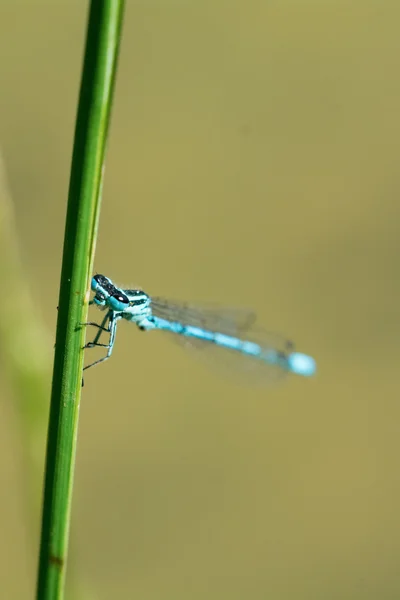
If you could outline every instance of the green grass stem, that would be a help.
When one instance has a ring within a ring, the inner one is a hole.
[[[81,324],[87,320],[89,279],[91,274],[98,219],[106,142],[121,33],[124,5],[124,0],[92,0],[90,5],[84,61],[74,142],[63,253],[52,389],[47,444],[41,537],[38,573],[37,600],[60,600],[64,595],[74,466],[76,449],[80,396],[82,381],[83,351],[85,332]]]

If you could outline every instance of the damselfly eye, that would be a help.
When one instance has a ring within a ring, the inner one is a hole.
[[[120,293],[114,293],[113,295],[112,293],[112,298],[117,301],[124,304],[129,304],[129,299],[124,295]]]
[[[100,274],[98,274],[93,277],[93,281],[99,285],[103,286],[105,287],[110,286],[111,283],[109,279],[104,276]]]

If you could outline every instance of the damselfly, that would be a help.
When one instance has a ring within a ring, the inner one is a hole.
[[[86,344],[85,348],[102,347],[107,349],[107,355],[84,367],[87,369],[108,359],[113,352],[118,321],[122,319],[136,323],[140,330],[162,330],[173,334],[176,339],[205,352],[206,349],[223,350],[226,355],[230,354],[239,359],[236,368],[262,376],[267,381],[271,381],[288,372],[308,377],[315,373],[316,368],[314,359],[304,354],[295,352],[293,344],[280,336],[263,333],[255,327],[255,315],[252,311],[225,309],[217,309],[213,307],[198,307],[150,296],[140,289],[123,289],[115,286],[111,280],[103,275],[97,274],[92,279],[91,288],[95,295],[90,303],[95,305],[107,312],[101,324],[90,322],[86,324],[97,327],[98,331],[93,341]],[[101,335],[106,332],[110,336],[107,344],[100,343]]]

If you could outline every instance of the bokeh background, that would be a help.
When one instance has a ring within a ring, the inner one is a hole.
[[[95,598],[259,600],[392,599],[400,598],[399,361],[400,152],[399,3],[388,0],[235,2],[180,0],[128,1],[110,139],[95,268],[123,285],[140,285],[151,294],[256,308],[261,325],[290,335],[299,349],[317,357],[319,371],[313,381],[292,377],[275,389],[241,385],[207,367],[160,334],[140,335],[132,325],[120,325],[114,359],[86,375],[82,401],[73,512],[71,571],[79,572]],[[2,0],[0,7],[0,142],[6,163],[23,263],[37,310],[48,331],[50,351],[54,337],[70,160],[88,3]],[[26,511],[23,441],[14,408],[15,396],[4,369],[0,380],[0,577],[2,598],[32,598],[36,573],[38,525]]]

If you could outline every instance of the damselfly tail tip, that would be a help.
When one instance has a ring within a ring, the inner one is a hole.
[[[315,360],[311,357],[307,355],[300,353],[293,353],[288,356],[289,367],[291,371],[299,375],[306,376],[311,376],[315,374],[316,370],[316,365]]]

